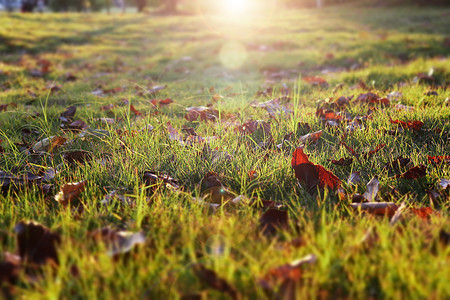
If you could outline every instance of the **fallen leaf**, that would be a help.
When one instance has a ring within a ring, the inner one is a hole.
[[[446,190],[448,187],[450,190],[450,179],[446,179],[442,178],[443,179],[440,179],[439,185],[441,189]]]
[[[86,162],[91,160],[92,159],[92,155],[89,152],[81,150],[77,150],[77,151],[66,152],[63,154],[63,158],[66,162],[71,163],[86,163]]]
[[[409,180],[419,178],[426,176],[427,172],[427,169],[425,165],[421,164],[420,165],[413,167],[407,171],[401,174],[396,175],[394,178],[411,179]]]
[[[117,231],[107,227],[99,229],[95,230],[89,233],[89,236],[93,238],[97,241],[101,242],[107,247],[107,251],[108,255],[112,256],[116,256],[120,254],[126,253],[138,245],[145,243],[145,235],[141,232],[136,233],[125,231]]]
[[[415,130],[417,131],[421,129],[424,124],[423,122],[419,121],[407,121],[407,122],[399,120],[394,120],[390,119],[390,122],[393,124],[397,124],[404,129],[410,129]]]
[[[450,156],[427,156],[428,162],[436,165],[445,164],[450,165]]]
[[[7,252],[1,253],[2,260],[0,263],[0,282],[2,285],[5,283],[14,284],[18,281],[19,277],[19,273],[21,268],[21,260],[20,256]],[[12,299],[12,297],[4,297],[8,298]],[[6,286],[1,286],[4,288]]]
[[[219,115],[219,111],[208,107],[202,107],[204,106],[200,107],[192,107],[186,108],[187,114],[185,115],[185,119],[190,122],[198,120],[200,118],[201,121],[215,121],[218,119]]]
[[[265,291],[269,293],[269,299],[297,299],[297,293],[302,283],[303,275],[303,267],[307,264],[314,264],[317,260],[317,256],[313,254],[310,254],[302,258],[292,262],[269,270],[265,276],[258,280],[259,284]]]
[[[313,143],[317,141],[318,141],[321,136],[323,132],[322,130],[319,131],[311,133],[309,133],[306,135],[299,137],[299,142],[302,143],[306,144],[309,143]]]
[[[150,171],[146,171],[143,175],[143,179],[145,183],[145,185],[149,187],[152,192],[154,191],[163,184],[164,184],[164,186],[170,189],[177,190],[181,187],[178,185],[178,181],[169,175],[165,174],[160,175]]]
[[[418,217],[426,220],[430,218],[430,217],[433,213],[433,209],[430,207],[423,207],[419,208],[410,208],[411,211]]]
[[[361,181],[360,172],[358,171],[356,171],[351,173],[347,181],[347,184],[350,186],[357,186]]]
[[[263,233],[263,234],[267,235],[271,235],[275,233],[280,229],[284,229],[288,227],[288,212],[284,210],[280,210],[272,208],[270,208],[260,217],[259,222],[259,227]]]
[[[132,105],[130,103],[130,111],[134,113],[135,116],[142,116],[143,114],[139,111]]]
[[[341,158],[338,160],[327,160],[329,161],[333,164],[335,164],[341,166],[348,166],[352,164],[353,162],[353,158],[349,157],[350,158]]]
[[[25,262],[36,265],[41,265],[50,262],[58,265],[57,245],[61,243],[61,239],[60,235],[53,233],[46,227],[32,221],[20,221],[14,228],[17,238],[17,243],[19,251],[19,255],[22,261]]]
[[[393,161],[386,164],[383,168],[383,169],[387,170],[389,175],[391,176],[398,173],[400,170],[401,169],[407,166],[411,161],[409,158],[404,158],[401,156],[399,156]]]
[[[356,210],[360,210],[367,213],[374,215],[386,215],[390,217],[394,216],[395,213],[399,207],[398,205],[392,202],[368,202],[366,203],[354,203],[350,204],[351,207]]]
[[[334,175],[331,171],[326,170],[323,166],[314,164],[310,162],[307,155],[303,153],[303,148],[299,147],[294,151],[292,161],[291,159],[291,164],[295,172],[295,176],[300,182],[305,184],[308,189],[308,192],[313,192],[317,186],[321,189],[326,187],[331,189],[336,190],[340,187],[341,182],[339,178]]]
[[[324,78],[316,76],[305,76],[307,77],[302,77],[302,80],[312,85],[320,86],[324,87],[328,87],[328,83],[327,82]]]
[[[377,177],[375,175],[367,185],[367,189],[363,196],[369,202],[370,202],[374,201],[376,196],[377,196],[379,189],[379,183],[380,183]]]
[[[226,280],[218,276],[215,271],[207,268],[202,264],[197,263],[193,265],[193,270],[195,274],[201,281],[201,282],[214,289],[218,291],[226,294],[232,299],[239,299],[239,296],[235,288],[230,285]]]
[[[81,131],[86,128],[88,127],[86,123],[84,121],[80,120],[76,120],[68,125],[68,128],[73,131]]]
[[[60,192],[55,196],[55,201],[65,206],[77,199],[79,195],[83,192],[87,184],[87,181],[80,181],[80,182],[64,184],[61,188]]]
[[[100,107],[100,111],[108,111],[112,110],[115,106],[112,104],[107,104],[109,105],[105,105]]]
[[[205,190],[202,193],[203,198],[204,196],[204,201],[215,204],[223,204],[235,198],[235,194],[225,187],[221,185],[222,186],[214,186]]]

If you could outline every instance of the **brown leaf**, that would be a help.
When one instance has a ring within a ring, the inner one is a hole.
[[[193,265],[193,269],[196,276],[200,279],[202,283],[204,283],[208,286],[218,291],[226,294],[232,299],[239,299],[239,295],[235,289],[235,288],[230,285],[226,280],[218,276],[215,271],[207,268],[202,264],[197,263]]]
[[[263,278],[259,279],[259,283],[265,291],[269,293],[269,299],[296,299],[297,292],[301,287],[303,275],[303,267],[307,264],[314,264],[317,260],[317,255],[310,254],[301,259],[295,261],[269,270]]]
[[[63,137],[59,136],[56,136],[52,138],[51,141],[50,149],[47,151],[50,153],[56,148],[60,146],[64,145],[67,139]]]
[[[271,235],[275,233],[280,229],[284,229],[288,227],[288,212],[284,210],[280,210],[272,208],[270,208],[260,217],[259,222],[259,227],[263,233],[263,234],[267,235]]]
[[[100,107],[100,111],[108,111],[112,110],[115,106],[112,104],[107,104],[109,105],[105,105]]]
[[[66,162],[71,163],[86,163],[86,162],[91,160],[92,159],[92,155],[89,152],[81,150],[79,150],[75,151],[67,152],[63,154],[63,158]]]
[[[80,181],[80,182],[64,184],[61,188],[60,192],[55,196],[55,201],[56,201],[63,205],[67,205],[78,198],[78,197],[84,190],[87,184],[87,181]]]
[[[327,87],[328,87],[328,85],[327,81],[323,78],[316,76],[305,76],[307,77],[302,77],[302,80],[312,85]]]
[[[392,202],[369,202],[365,203],[354,203],[350,204],[351,207],[356,210],[360,210],[367,213],[374,215],[386,215],[389,217],[395,216],[394,215],[397,210],[399,206],[396,204]]]
[[[223,204],[235,198],[235,194],[230,191],[225,187],[221,185],[222,186],[214,186],[205,190],[202,192],[202,196],[205,197],[205,201],[210,203],[217,204]]]
[[[245,134],[251,134],[259,130],[264,135],[270,136],[271,134],[271,128],[270,124],[264,121],[260,120],[250,120],[239,126],[234,128],[234,131],[238,133]]]
[[[69,106],[71,107],[67,107],[65,111],[60,114],[60,117],[61,121],[68,123],[69,123],[72,118],[73,118],[75,114],[77,109],[76,106]]]
[[[427,169],[425,165],[421,164],[417,166],[416,166],[401,174],[396,175],[394,178],[410,179],[415,179],[420,178],[426,176],[427,172]]]
[[[393,161],[386,164],[383,168],[383,169],[387,170],[389,175],[391,176],[398,173],[400,170],[401,169],[405,167],[409,164],[411,160],[408,158],[404,158],[401,156],[399,156]]]
[[[76,120],[68,125],[68,127],[70,130],[77,131],[81,131],[86,128],[87,128],[87,124],[84,121],[80,120]]]
[[[208,107],[202,107],[204,106],[200,107],[192,107],[186,108],[187,114],[185,115],[185,119],[190,122],[198,120],[200,118],[201,121],[215,121],[218,119],[219,115],[219,111]]]
[[[15,225],[15,230],[17,237],[17,242],[19,250],[19,255],[22,261],[25,262],[36,265],[41,265],[50,262],[58,265],[57,245],[61,243],[61,239],[60,235],[53,233],[46,227],[32,221],[21,221]]]
[[[150,187],[150,191],[154,191],[158,188],[163,184],[168,188],[175,190],[179,189],[178,181],[169,175],[165,174],[158,174],[154,172],[150,171],[145,171],[143,177],[146,186]]]
[[[318,141],[321,136],[323,132],[322,130],[319,131],[311,133],[309,133],[306,135],[300,137],[299,140],[300,143],[304,143],[305,144],[309,143],[313,143],[317,141]]]
[[[327,160],[329,161],[333,164],[335,164],[341,166],[348,166],[352,164],[353,162],[353,158],[349,157],[350,158],[341,158],[338,160]]]

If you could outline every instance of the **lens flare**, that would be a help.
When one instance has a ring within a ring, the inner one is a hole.
[[[237,69],[241,67],[244,63],[247,58],[247,52],[244,46],[240,43],[236,41],[231,41],[223,45],[220,51],[219,55],[222,65],[229,69]]]
[[[241,0],[221,0],[220,3],[220,7],[222,11],[228,14],[239,15],[245,13],[249,8],[249,1]]]

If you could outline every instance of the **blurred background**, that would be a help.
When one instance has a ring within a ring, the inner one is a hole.
[[[225,0],[219,0],[215,1],[207,0],[105,0],[0,0],[0,10],[12,12],[16,11],[29,12],[62,12],[69,11],[88,12],[93,11],[116,12],[133,12],[158,11],[164,13],[174,13],[178,12],[189,13],[195,13],[201,10],[202,12],[220,10],[222,5],[221,2],[227,3],[231,2],[242,3],[258,3],[258,6],[269,7],[272,9],[275,7],[302,8],[320,7],[354,3],[359,5],[364,4],[372,6],[379,6],[415,5],[437,5],[450,6],[450,0],[249,0],[245,1]]]

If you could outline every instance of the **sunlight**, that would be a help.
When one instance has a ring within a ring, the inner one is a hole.
[[[220,0],[219,7],[220,10],[224,13],[230,15],[241,15],[245,13],[250,9],[251,5],[249,0]]]

